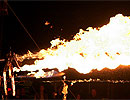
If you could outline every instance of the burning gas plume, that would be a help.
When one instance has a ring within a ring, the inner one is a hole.
[[[44,74],[44,72],[42,69],[48,68],[50,69],[54,68],[58,68],[59,72],[64,70],[69,68],[67,67],[75,68],[78,72],[83,73],[89,73],[92,69],[96,69],[100,70],[104,68],[105,67],[112,69],[114,69],[120,65],[130,65],[130,17],[124,16],[122,14],[118,14],[114,17],[110,17],[110,21],[108,24],[101,27],[96,28],[88,27],[86,30],[80,29],[79,33],[78,33],[72,38],[74,39],[69,41],[67,40],[61,40],[58,38],[54,40],[50,41],[51,45],[47,50],[43,49],[40,51],[34,54],[30,52],[22,56],[17,55],[17,59],[21,62],[25,59],[35,58],[39,58],[41,60],[37,60],[31,65],[26,65],[22,66],[19,70],[23,71],[30,71],[32,72],[38,70],[40,71],[36,73],[35,74],[36,77]],[[14,71],[18,70],[17,68],[14,68]]]

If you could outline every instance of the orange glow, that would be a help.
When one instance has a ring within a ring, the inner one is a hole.
[[[12,94],[14,97],[16,93],[15,92],[15,83],[14,76],[13,74],[11,79],[12,87],[13,92],[12,90],[13,93]]]
[[[6,72],[4,70],[3,74],[4,86],[4,90],[6,97],[8,95],[7,88],[7,83],[6,76]]]
[[[130,56],[130,17],[124,16],[122,14],[118,14],[114,17],[111,17],[109,23],[99,28],[95,28],[89,27],[86,30],[80,29],[79,33],[76,34],[73,38],[73,40],[68,41],[64,39],[65,40],[61,40],[58,38],[56,39],[51,41],[51,46],[47,50],[43,49],[40,51],[34,54],[29,51],[28,53],[22,56],[17,55],[17,59],[21,62],[25,59],[34,58],[38,58],[42,60],[36,60],[34,64],[30,65],[25,65],[21,67],[21,69],[14,68],[14,71],[20,71],[18,70],[24,71],[29,70],[27,71],[32,71],[39,70],[42,74],[37,74],[39,78],[43,73],[44,73],[42,69],[47,68],[58,68],[60,72],[61,71],[62,71],[69,68],[67,67],[75,68],[78,72],[83,73],[89,73],[92,69],[96,69],[100,70],[106,67],[111,68],[109,69],[114,69],[120,65],[130,65],[130,60],[129,62]]]
[[[50,24],[47,20],[45,23],[45,25],[49,25]]]

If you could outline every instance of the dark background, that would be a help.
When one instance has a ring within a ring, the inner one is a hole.
[[[75,34],[78,33],[80,28],[84,29],[84,30],[88,27],[100,27],[109,22],[109,18],[115,16],[115,15],[120,13],[126,16],[130,16],[130,1],[8,1],[8,3],[12,8],[21,21],[27,29],[33,38],[41,49],[45,49],[50,47],[50,41],[59,37],[62,39],[66,39],[68,40],[72,39]],[[18,21],[9,8],[8,9],[8,15],[4,16],[3,29],[4,36],[3,37],[3,45],[4,52],[8,52],[10,47],[12,48],[12,51],[18,54],[23,54],[27,52],[27,50],[31,50],[29,51],[34,52],[40,51],[39,50],[25,31]],[[44,23],[47,21],[51,23],[50,24],[46,26]],[[54,26],[51,29],[50,26]]]
[[[100,27],[108,23],[110,18],[120,13],[126,16],[130,16],[130,1],[8,1],[9,4],[12,8],[21,21],[27,29],[40,48],[43,49],[50,47],[50,41],[59,37],[64,40],[64,38],[68,40],[72,39],[73,37],[79,30],[81,28],[85,30],[88,27]],[[32,52],[40,51],[39,50],[30,38],[18,21],[11,11],[12,10],[8,9],[8,15],[4,16],[3,15],[4,19],[3,22],[0,22],[3,26],[2,31],[3,29],[3,42],[2,40],[3,45],[2,49],[5,54],[10,50],[10,46],[12,49],[12,51],[18,54],[23,54],[27,52],[29,50]],[[123,98],[128,99],[130,98],[129,93],[130,86],[129,83],[122,84],[118,83],[119,84],[97,83],[77,83],[73,85],[75,86],[69,87],[75,95],[79,94],[81,95],[81,99],[92,99],[91,92],[92,89],[95,89],[97,92],[97,96],[96,98],[100,99],[102,98],[119,99]],[[123,70],[125,69],[119,67],[113,71],[106,69],[108,70],[103,70],[99,72],[93,69],[93,73],[90,73],[86,75],[82,75],[74,71],[69,69],[68,74],[66,70],[66,73],[67,78],[77,79],[94,78],[95,78],[115,80],[123,79],[125,80],[129,80],[130,68]],[[52,91],[48,91],[50,87],[46,87],[45,92],[47,95],[52,94]],[[47,27],[44,23],[47,21],[51,23]],[[70,92],[68,96],[68,97],[73,99],[73,97]],[[37,87],[37,83],[35,88],[40,89],[38,88]],[[54,26],[51,29],[50,26]],[[45,86],[49,86],[48,84]],[[89,86],[88,84],[90,84],[90,88]],[[17,85],[19,88],[21,87]],[[26,96],[30,96],[30,94],[28,95]],[[22,97],[24,97],[23,94]]]

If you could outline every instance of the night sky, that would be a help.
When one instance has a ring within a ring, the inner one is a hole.
[[[66,39],[68,40],[72,39],[75,34],[78,33],[81,28],[85,30],[88,27],[100,27],[109,22],[109,18],[116,15],[120,13],[126,16],[130,16],[130,1],[78,1],[8,1],[9,4],[12,8],[21,21],[27,29],[40,48],[43,49],[50,47],[50,41],[59,37],[62,39]],[[29,51],[34,52],[40,51],[39,50],[31,39],[25,31],[11,11],[12,10],[8,9],[8,15],[4,17],[4,26],[3,30],[4,34],[3,40],[4,38],[4,43],[3,41],[5,51],[8,51],[11,46],[12,50],[12,51],[18,54],[23,54],[27,52],[27,50],[31,50]],[[49,25],[45,25],[46,20],[47,21],[51,23]]]
[[[84,29],[84,30],[89,27],[100,27],[108,23],[110,18],[120,13],[126,16],[130,16],[130,1],[76,1],[35,1],[37,0],[31,1],[16,1],[11,0],[13,1],[8,1],[9,4],[12,8],[23,24],[41,49],[46,49],[50,47],[50,41],[55,39],[59,37],[63,39],[71,40],[75,34],[79,32],[79,29]],[[12,51],[16,53],[21,55],[25,53],[29,50],[34,53],[40,50],[37,47],[25,31],[16,18],[9,8],[8,9],[8,15],[4,16],[3,29],[3,49],[4,53],[8,53],[11,46]],[[128,73],[123,70],[124,69],[118,68],[119,70],[115,71],[114,75],[113,72],[108,70],[99,72],[95,71],[95,74],[89,74],[87,75],[93,78],[97,77],[101,79],[109,78],[110,79],[120,79],[120,75],[122,79],[129,79],[130,74],[128,69],[125,69],[129,72]],[[109,93],[110,97],[114,98],[118,98],[125,94],[125,98],[130,98],[128,89],[130,89],[129,84],[124,84],[116,89],[117,84],[111,88],[114,90]],[[81,97],[87,95],[86,91],[86,87],[90,85],[77,84],[79,85],[70,90],[73,90],[80,93],[81,93]],[[94,85],[96,84],[92,85],[93,86],[97,89],[99,89],[100,90],[96,93],[98,94],[102,93],[100,97],[103,97],[103,93],[107,93],[101,90],[106,89],[107,89],[107,87],[102,85]],[[81,76],[80,74],[75,73],[75,71],[71,70],[70,70],[68,75],[71,75],[76,79],[78,75]],[[46,20],[47,21],[51,23],[49,25],[45,25]],[[48,91],[50,89],[44,89]],[[77,91],[77,89],[79,90],[81,91]],[[83,78],[86,77],[85,75]]]

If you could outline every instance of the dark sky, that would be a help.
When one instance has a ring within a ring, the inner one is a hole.
[[[109,22],[109,18],[116,15],[116,14],[120,13],[124,15],[130,16],[130,1],[78,1],[9,1],[8,3],[12,8],[21,21],[27,29],[33,38],[37,43],[41,49],[50,47],[50,41],[57,38],[57,37],[61,37],[61,39],[65,38],[65,39],[69,40],[78,32],[80,28],[85,29],[90,26],[95,27],[99,27]],[[26,53],[28,49],[29,50],[33,52],[39,51],[38,50],[38,49],[25,31],[11,11],[8,8],[8,12],[9,12],[7,16],[4,16],[4,40],[3,44],[6,46],[4,48],[8,51],[10,46],[14,52],[20,54]],[[46,26],[43,24],[47,21],[50,22],[50,25]],[[51,29],[50,26],[54,26]]]

